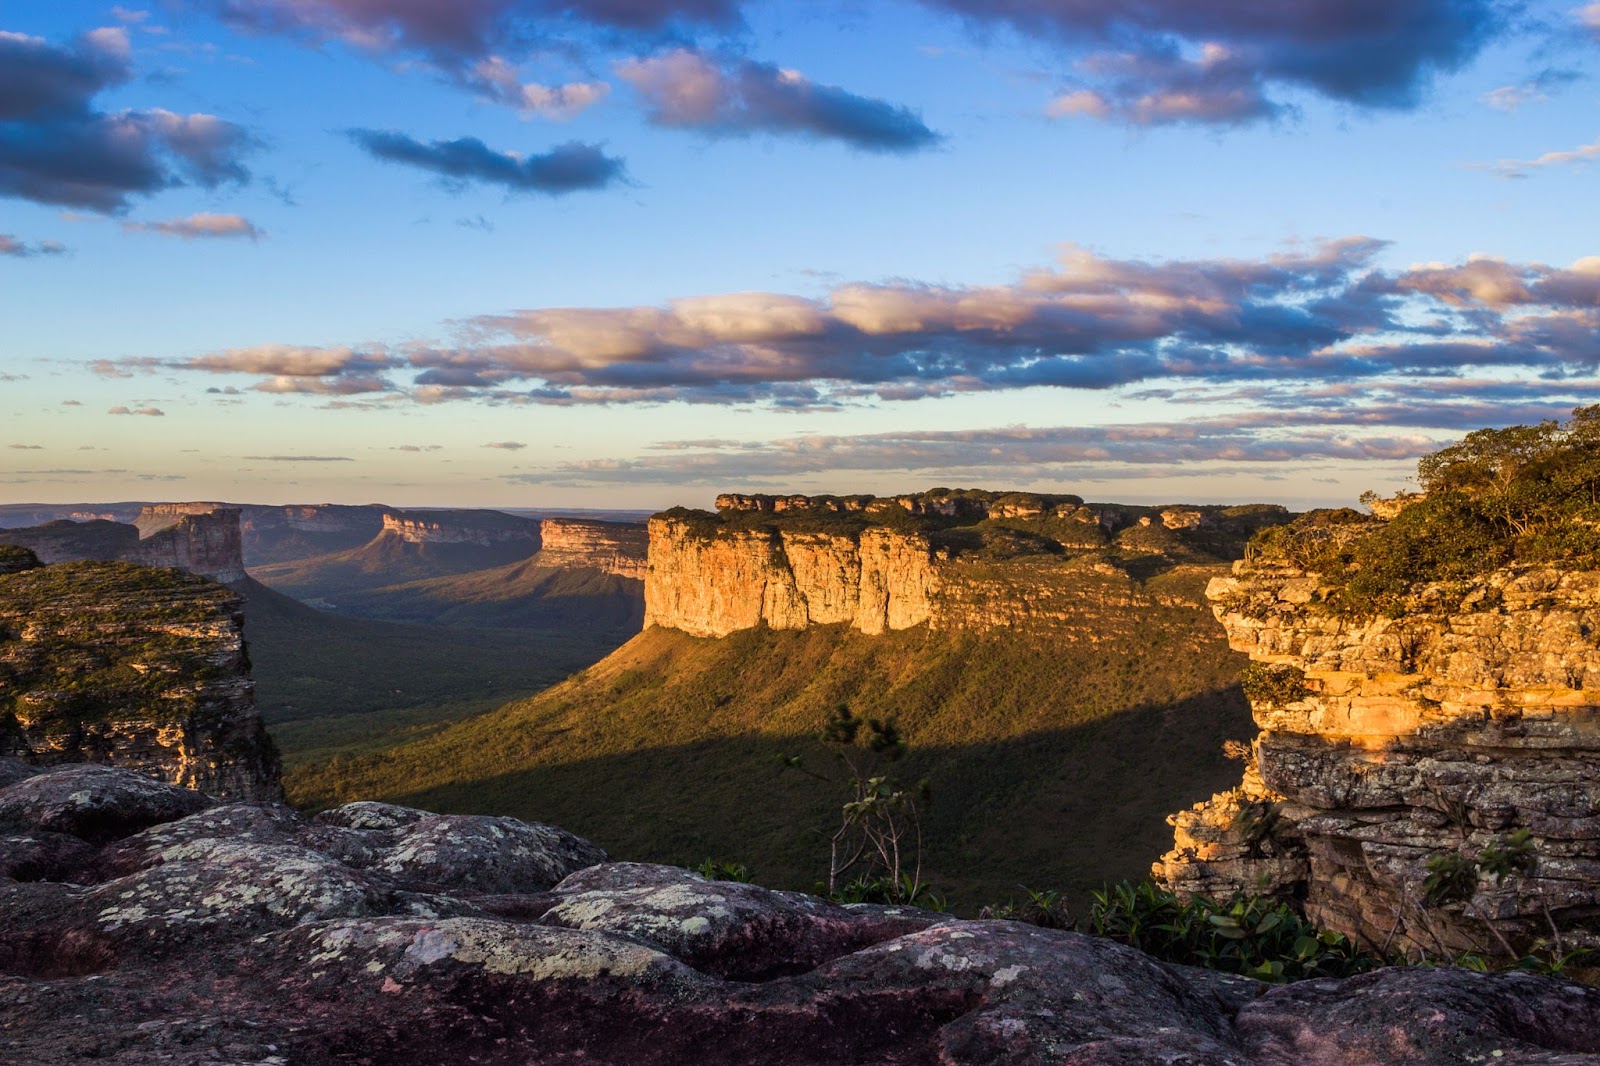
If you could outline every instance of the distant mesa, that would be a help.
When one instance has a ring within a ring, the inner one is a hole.
[[[1045,626],[1074,617],[1074,598],[1083,595],[1072,568],[1101,567],[1120,573],[1133,561],[1144,572],[1187,563],[1213,566],[1240,557],[1246,539],[1260,528],[1289,521],[1289,511],[1273,505],[1158,508],[1086,503],[1080,495],[936,488],[926,492],[887,496],[724,494],[716,498],[717,513],[675,508],[650,519],[645,623],[714,638],[763,625],[779,630],[840,623],[870,635],[928,624],[936,629],[988,630],[1022,622]]]
[[[86,522],[56,521],[24,529],[0,529],[0,542],[30,549],[45,563],[94,560],[130,562],[150,566],[177,568],[226,584],[245,578],[239,508],[210,503],[147,504],[130,525],[97,519]]]

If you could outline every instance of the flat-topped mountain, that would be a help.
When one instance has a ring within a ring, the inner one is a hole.
[[[1176,565],[1213,565],[1238,556],[1254,531],[1289,520],[1286,510],[1273,506],[1148,508],[1085,504],[1079,496],[937,490],[893,497],[718,496],[719,513],[674,509],[651,519],[645,622],[702,636],[720,636],[759,625],[788,630],[842,622],[869,635],[927,624],[936,629],[989,629],[1016,624],[1042,625],[1070,620],[1082,570],[1097,565],[1137,575]]]
[[[96,519],[85,522],[61,520],[26,528],[0,529],[0,542],[30,548],[46,563],[93,560],[134,562],[142,565],[176,567],[226,584],[245,577],[239,509],[211,503],[155,504],[143,507],[132,523],[125,524]]]

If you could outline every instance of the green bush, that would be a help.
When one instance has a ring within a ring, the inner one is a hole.
[[[1237,896],[1223,903],[1200,895],[1186,902],[1148,880],[1138,883],[1124,882],[1093,893],[1093,903],[1084,931],[1132,946],[1164,961],[1233,973],[1275,983],[1318,977],[1344,977],[1384,966],[1383,959],[1362,950],[1342,934],[1317,929],[1296,913],[1289,904],[1260,897]]]
[[[1244,695],[1253,703],[1276,709],[1305,698],[1309,693],[1303,671],[1290,665],[1252,662],[1244,670],[1241,678]]]

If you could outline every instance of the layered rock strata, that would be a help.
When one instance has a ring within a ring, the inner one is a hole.
[[[622,577],[643,581],[647,572],[648,531],[644,525],[572,519],[545,519],[540,522],[541,548],[536,562],[542,566],[572,569],[592,569]]]
[[[1007,921],[966,921],[906,908],[834,905],[806,895],[705,879],[678,868],[613,862],[587,842],[549,826],[357,802],[306,820],[281,805],[225,804],[116,770],[80,766],[42,775],[0,758],[0,1059],[23,1066],[85,1061],[193,1066],[233,1063],[355,1064],[590,1063],[828,1066],[843,1064],[1006,1064],[1286,1066],[1308,1063],[1580,1063],[1600,1044],[1600,991],[1547,978],[1434,969],[1395,970],[1274,988],[1201,970],[1168,966],[1114,942]]]
[[[802,629],[812,625],[843,623],[870,635],[907,628],[929,621],[938,582],[930,543],[921,535],[874,528],[846,534],[753,530],[721,531],[708,535],[684,519],[657,516],[649,522],[649,567],[645,585],[645,624],[679,629],[697,636],[718,637],[764,624],[776,629]]]
[[[1600,574],[1539,570],[1497,571],[1462,587],[1419,589],[1399,617],[1344,618],[1320,606],[1328,590],[1318,575],[1282,566],[1239,564],[1233,577],[1214,580],[1207,592],[1232,646],[1254,660],[1246,685],[1260,732],[1243,786],[1175,817],[1176,845],[1154,872],[1175,890],[1216,895],[1262,891],[1303,900],[1308,918],[1371,943],[1428,951],[1506,950],[1562,928],[1567,947],[1600,945]],[[1503,851],[1525,830],[1531,867],[1500,878],[1481,870],[1468,901],[1425,906],[1430,858],[1478,863],[1486,849]]]
[[[471,545],[485,547],[526,543],[530,554],[539,548],[540,523],[534,520],[521,518],[493,511],[463,511],[403,511],[383,514],[382,532],[413,544]]]
[[[130,525],[98,520],[85,522],[59,521],[31,528],[0,530],[0,542],[30,548],[46,563],[98,560],[131,562],[149,566],[175,567],[225,584],[245,578],[239,509],[211,503],[148,504]]]
[[[245,798],[280,797],[278,756],[257,714],[243,638],[242,600],[227,588],[193,575],[120,563],[63,563],[0,575],[0,747],[39,763],[94,762],[133,769],[150,776],[218,795]]]

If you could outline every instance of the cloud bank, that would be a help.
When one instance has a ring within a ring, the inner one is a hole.
[[[1246,388],[1289,396],[1289,407],[1325,395],[1351,411],[1368,398],[1424,386],[1459,400],[1482,388],[1510,389],[1533,374],[1548,397],[1600,370],[1600,255],[1560,267],[1486,257],[1383,271],[1374,264],[1384,242],[1352,236],[1257,259],[1126,260],[1066,245],[1055,264],[1027,272],[1008,285],[952,286],[904,281],[838,284],[820,298],[757,291],[686,297],[659,306],[533,309],[484,315],[459,324],[457,341],[347,347],[257,346],[175,361],[123,360],[104,367],[110,375],[173,369],[255,377],[257,392],[347,396],[366,392],[425,403],[472,398],[520,404],[747,403],[779,409],[848,405],[1037,387],[1128,392],[1175,387],[1239,396]]]

